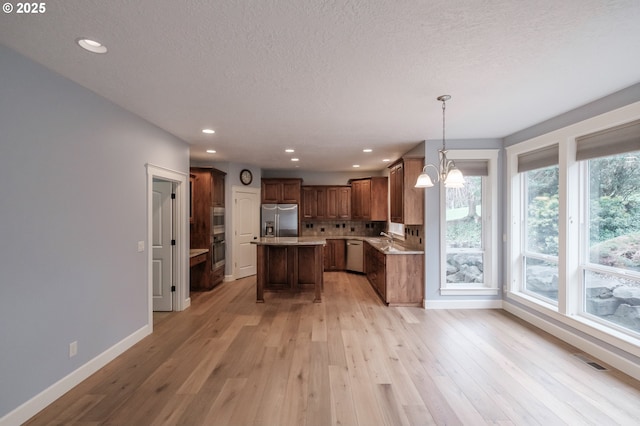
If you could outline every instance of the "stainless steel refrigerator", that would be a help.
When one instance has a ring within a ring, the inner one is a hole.
[[[298,204],[262,204],[261,223],[261,237],[298,237]]]

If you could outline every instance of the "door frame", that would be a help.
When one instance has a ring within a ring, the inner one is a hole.
[[[175,201],[174,224],[176,245],[174,250],[174,273],[176,290],[174,294],[174,311],[182,311],[190,306],[188,279],[188,265],[189,235],[188,222],[189,178],[188,174],[148,163],[146,164],[147,174],[147,269],[148,315],[148,324],[151,333],[153,329],[153,274],[152,270],[153,254],[152,248],[153,204],[153,178],[173,182],[176,196]]]
[[[232,259],[233,265],[231,269],[232,271],[232,280],[238,279],[236,277],[236,271],[235,264],[237,256],[237,250],[236,243],[237,245],[236,230],[237,221],[236,212],[237,208],[235,200],[237,196],[237,192],[240,191],[249,192],[257,195],[258,201],[258,205],[260,205],[261,190],[260,188],[245,186],[238,186],[234,185],[232,188],[232,212],[231,216],[232,218],[231,223],[232,249]],[[258,235],[260,232],[260,214],[258,211]]]

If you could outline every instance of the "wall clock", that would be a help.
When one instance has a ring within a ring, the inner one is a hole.
[[[252,173],[251,171],[247,169],[243,169],[240,173],[240,180],[242,184],[247,185],[251,184],[252,180]]]

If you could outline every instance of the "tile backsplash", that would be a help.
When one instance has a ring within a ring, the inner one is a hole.
[[[379,233],[386,230],[386,222],[342,221],[319,221],[302,222],[301,227],[300,236],[366,236],[370,237],[379,236]]]
[[[404,230],[405,234],[405,240],[403,245],[409,248],[424,250],[424,225],[407,225]]]
[[[322,237],[351,236],[357,236],[376,237],[380,236],[380,232],[387,231],[387,222],[341,221],[318,221],[302,222],[300,236],[318,236]],[[400,242],[405,247],[424,250],[424,229],[423,225],[407,225],[404,229],[404,242]]]

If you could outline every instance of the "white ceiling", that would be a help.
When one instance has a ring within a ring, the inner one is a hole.
[[[0,42],[105,97],[190,143],[192,161],[230,161],[270,168],[295,168],[284,148],[295,148],[300,170],[351,171],[354,163],[362,164],[361,170],[381,170],[383,158],[397,158],[424,139],[442,138],[441,104],[435,98],[443,93],[453,96],[447,104],[447,139],[500,138],[640,81],[640,1],[554,0],[519,1],[513,0],[225,0],[68,0],[46,2],[46,12],[41,15],[0,14]],[[110,51],[104,55],[89,54],[74,43],[81,36],[104,42]],[[204,126],[217,130],[214,136],[200,133]],[[363,154],[362,148],[373,148],[373,154]],[[218,152],[213,155],[203,152],[211,147]]]

